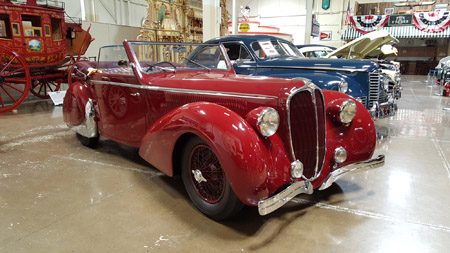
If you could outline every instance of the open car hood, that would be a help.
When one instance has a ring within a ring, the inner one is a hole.
[[[356,59],[372,58],[376,58],[381,55],[383,59],[384,58],[390,56],[397,55],[397,49],[389,44],[394,43],[398,43],[398,40],[394,37],[387,31],[382,30],[368,33],[352,41],[328,54],[326,58],[334,57]]]

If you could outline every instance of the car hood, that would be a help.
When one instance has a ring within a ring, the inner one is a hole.
[[[379,66],[372,61],[368,60],[360,60],[338,59],[311,58],[289,57],[284,58],[273,58],[264,60],[258,62],[258,67],[285,68],[311,69],[314,70],[333,70],[337,71],[341,70],[346,71],[371,71]]]
[[[398,43],[398,40],[394,37],[387,31],[382,30],[368,33],[358,38],[335,50],[326,56],[326,58],[335,57],[343,58],[360,59],[375,57],[382,55],[385,57],[398,53],[394,47],[386,47],[382,48],[384,45],[392,43]]]

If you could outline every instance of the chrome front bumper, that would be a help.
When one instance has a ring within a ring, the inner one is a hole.
[[[319,190],[323,190],[327,188],[332,185],[332,183],[344,175],[348,173],[356,170],[360,170],[376,168],[384,165],[385,159],[384,155],[380,155],[375,158],[361,162],[356,163],[345,166],[337,169],[333,171],[328,175],[326,179],[320,187]]]
[[[297,181],[289,186],[285,189],[279,193],[269,198],[262,200],[258,201],[258,210],[260,215],[265,215],[270,213],[276,210],[288,202],[294,197],[302,193],[311,194],[313,193],[313,188],[312,184],[308,181]]]
[[[296,196],[303,193],[309,194],[313,194],[313,187],[310,181],[297,181],[289,186],[285,189],[279,193],[269,198],[262,200],[258,201],[258,210],[260,215],[266,215],[278,209],[289,201]],[[331,172],[320,187],[319,190],[327,189],[331,184],[344,175],[350,172],[357,170],[369,169],[378,167],[384,165],[384,155],[380,155],[377,157],[369,160],[348,165],[337,169]]]
[[[397,104],[393,102],[387,102],[379,104],[376,102],[369,111],[373,119],[379,119],[395,115],[398,108],[397,109]]]

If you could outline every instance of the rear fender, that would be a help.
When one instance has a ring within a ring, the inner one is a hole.
[[[227,178],[233,190],[242,202],[249,205],[255,205],[259,199],[267,197],[269,193],[267,189],[268,172],[272,163],[270,152],[257,132],[239,115],[225,107],[212,103],[198,102],[185,105],[176,109],[159,120],[149,129],[142,142],[139,153],[141,157],[169,176],[174,175],[174,166],[173,161],[174,149],[178,139],[186,134],[192,134],[198,136],[210,146],[218,157]]]
[[[97,134],[97,126],[95,117],[94,102],[91,89],[90,87],[80,82],[76,82],[70,85],[66,93],[63,104],[63,117],[66,124],[77,132],[86,137],[95,137]]]

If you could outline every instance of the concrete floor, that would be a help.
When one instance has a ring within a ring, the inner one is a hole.
[[[98,150],[84,148],[62,121],[62,107],[54,107],[45,102],[22,104],[17,113],[0,114],[0,252],[212,252],[216,251],[235,252],[251,251],[270,252],[447,252],[450,247],[450,111],[442,109],[450,106],[450,98],[435,96],[436,88],[427,87],[422,77],[404,77],[404,97],[400,100],[398,113],[395,117],[377,121],[380,137],[376,153],[386,153],[386,164],[383,168],[354,174],[340,180],[328,190],[309,196],[298,197],[278,211],[264,217],[258,216],[256,208],[246,208],[237,220],[221,223],[210,220],[193,208],[180,179],[168,178],[138,158],[137,151],[104,140]]]

